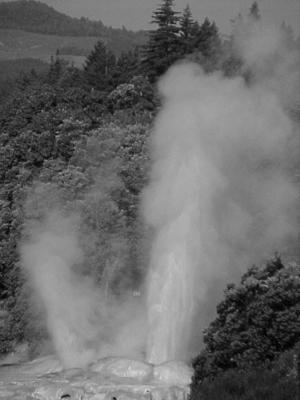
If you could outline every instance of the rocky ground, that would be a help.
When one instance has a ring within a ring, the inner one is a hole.
[[[26,363],[0,365],[0,399],[11,400],[29,400],[33,399],[44,400],[60,400],[64,399],[77,400],[128,400],[132,399],[153,400],[183,400],[187,398],[192,370],[183,363],[174,361],[155,366],[143,362],[121,358],[107,358],[98,361],[85,370],[75,369],[64,370],[58,360],[53,357],[45,357]]]

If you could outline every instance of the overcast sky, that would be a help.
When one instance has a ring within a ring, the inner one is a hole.
[[[101,19],[105,25],[116,27],[125,27],[133,30],[149,28],[149,23],[152,12],[162,0],[41,0],[53,6],[58,10],[77,17],[84,16],[95,19]],[[246,14],[253,1],[247,0],[175,0],[175,9],[181,11],[189,2],[194,18],[201,22],[206,16],[210,19],[215,20],[219,28],[222,33],[230,33],[230,19],[236,16],[240,13]],[[281,24],[283,20],[292,26],[297,35],[300,34],[300,0],[258,0],[259,7],[262,15],[263,20],[269,23]]]

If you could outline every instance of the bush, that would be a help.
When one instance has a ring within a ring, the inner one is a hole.
[[[204,333],[204,341],[205,347],[201,354],[195,358],[193,364],[195,371],[195,382],[200,382],[206,377],[213,377],[226,370],[234,368],[238,370],[259,368],[265,365],[265,362],[273,363],[285,352],[292,350],[298,343],[300,330],[299,313],[300,289],[300,267],[295,264],[284,265],[281,261],[277,256],[261,268],[253,266],[242,276],[240,285],[228,284],[223,300],[217,305],[217,316]]]
[[[200,384],[192,388],[191,400],[287,400],[296,399],[299,392],[297,385],[297,378],[293,375],[283,375],[276,371],[265,368],[256,370],[240,371],[232,369],[225,372],[213,379],[209,378],[204,379]]]

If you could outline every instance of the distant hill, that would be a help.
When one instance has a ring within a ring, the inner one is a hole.
[[[104,26],[101,21],[92,21],[86,18],[73,18],[57,11],[53,8],[41,2],[30,0],[17,0],[19,1],[0,2],[0,28],[3,34],[3,29],[18,30],[45,35],[52,35],[68,37],[90,37],[102,39],[113,52],[118,55],[122,52],[127,51],[137,46],[144,44],[146,40],[146,32],[142,31],[138,32],[134,32],[124,29],[116,29]],[[0,42],[2,40],[0,33]]]

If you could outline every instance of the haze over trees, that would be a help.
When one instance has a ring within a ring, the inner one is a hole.
[[[92,21],[85,17],[79,18],[73,18],[59,12],[42,2],[31,0],[18,0],[11,2],[0,2],[0,29],[21,29],[25,31],[47,34],[69,36],[93,36],[102,37],[110,42],[115,38],[121,42],[123,46],[127,44],[131,41],[134,45],[143,40],[143,33],[128,31],[125,27],[122,29],[114,29],[110,27],[106,27],[101,20],[96,21]]]
[[[82,215],[81,226],[83,232],[93,232],[93,241],[89,242],[83,235],[81,239],[86,255],[84,265],[78,266],[101,287],[107,287],[116,292],[120,291],[121,277],[126,276],[126,285],[134,291],[143,278],[147,263],[144,249],[147,230],[140,219],[139,202],[141,192],[148,180],[149,164],[149,137],[153,119],[160,105],[155,86],[156,81],[174,62],[184,59],[196,62],[208,73],[218,70],[228,76],[241,76],[248,82],[252,79],[236,50],[236,32],[246,31],[249,18],[263,23],[257,3],[252,4],[247,17],[238,16],[234,21],[232,34],[228,39],[222,36],[215,22],[204,17],[202,21],[195,20],[188,5],[181,13],[175,10],[173,0],[163,0],[152,14],[153,29],[144,41],[136,34],[123,29],[117,32],[97,22],[63,16],[46,5],[31,0],[0,4],[0,29],[14,28],[50,34],[99,36],[116,40],[120,37],[122,52],[115,54],[104,40],[100,40],[86,59],[83,69],[78,69],[67,63],[57,53],[49,66],[28,63],[27,73],[21,75],[7,86],[1,83],[0,140],[0,353],[6,354],[16,348],[19,343],[29,343],[30,357],[39,354],[48,339],[42,310],[34,303],[19,260],[18,245],[27,219],[42,218],[46,203],[49,208],[59,205],[63,212],[77,211]],[[227,390],[233,380],[232,374],[238,376],[231,389],[235,394],[226,394],[225,399],[254,399],[246,395],[253,381],[258,379],[253,369],[262,369],[268,386],[273,385],[278,393],[288,381],[291,398],[296,389],[294,355],[299,355],[300,311],[299,266],[285,263],[277,257],[262,268],[253,266],[243,275],[239,285],[228,285],[222,302],[218,305],[217,316],[204,333],[204,349],[194,361],[195,375],[193,387],[193,398],[214,399]],[[286,47],[300,52],[300,43],[289,26],[283,24],[281,28]],[[300,104],[292,109],[294,121],[300,121]],[[268,397],[283,400],[289,397]],[[27,200],[33,188],[34,196]]]

